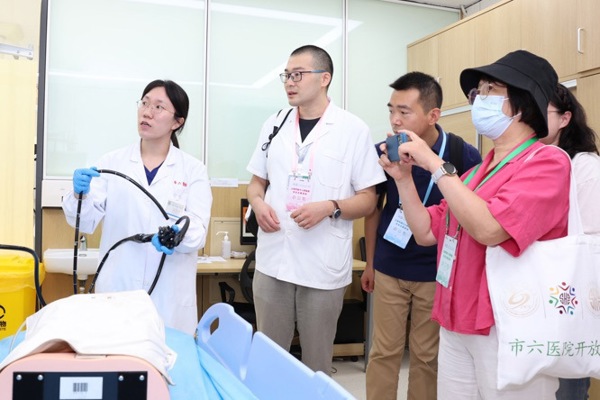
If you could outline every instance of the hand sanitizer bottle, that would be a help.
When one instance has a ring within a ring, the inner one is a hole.
[[[224,259],[228,259],[231,258],[231,241],[230,241],[228,236],[228,232],[224,231],[219,231],[221,232],[217,232],[217,236],[220,234],[224,234],[224,237],[222,243],[222,251],[221,255]]]

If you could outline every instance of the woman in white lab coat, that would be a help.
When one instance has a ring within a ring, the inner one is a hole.
[[[129,146],[112,152],[102,157],[96,167],[77,169],[74,173],[72,194],[64,196],[63,207],[68,223],[75,227],[78,194],[83,193],[79,230],[84,233],[92,233],[103,219],[100,253],[101,259],[116,242],[136,234],[154,234],[163,226],[171,226],[183,215],[190,217],[189,227],[180,244],[172,250],[157,242],[142,244],[128,241],[111,251],[97,279],[96,292],[110,292],[128,290],[149,289],[155,277],[163,253],[168,253],[159,279],[151,294],[158,311],[167,326],[192,334],[197,324],[196,279],[197,252],[205,243],[210,216],[212,197],[206,168],[203,163],[178,148],[177,136],[183,128],[188,114],[189,100],[184,90],[173,81],[155,80],[147,85],[138,104],[138,129],[140,140]],[[155,203],[132,183],[116,175],[96,172],[103,169],[113,170],[129,176],[154,196],[171,218],[167,221]]]

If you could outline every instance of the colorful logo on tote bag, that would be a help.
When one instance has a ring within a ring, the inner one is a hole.
[[[575,288],[563,281],[562,283],[554,287],[550,287],[550,296],[549,303],[561,314],[569,315],[573,315],[577,306],[580,303],[576,297]]]

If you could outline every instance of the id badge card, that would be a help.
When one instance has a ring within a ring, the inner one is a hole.
[[[311,189],[310,175],[303,173],[291,173],[288,178],[288,183],[286,205],[286,211],[292,211],[311,201],[312,192]]]
[[[173,191],[166,205],[165,210],[171,220],[172,219],[176,220],[185,214],[186,194],[188,189],[186,183],[181,181],[173,181]]]
[[[400,207],[397,208],[393,218],[390,223],[384,235],[384,239],[390,242],[403,249],[405,249],[412,235],[409,227],[404,215],[403,211]]]
[[[167,206],[165,211],[166,211],[170,219],[174,219],[175,220],[179,219],[182,215],[184,215],[185,208],[185,204],[182,203],[179,199],[175,200],[176,199],[172,199],[168,201]]]
[[[448,286],[452,270],[455,258],[458,240],[451,236],[445,235],[442,249],[442,253],[440,259],[437,273],[436,277],[436,281],[442,285],[447,288]]]

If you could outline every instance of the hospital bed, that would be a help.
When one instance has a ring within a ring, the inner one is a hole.
[[[25,357],[9,365],[0,372],[0,400],[38,399],[43,400],[76,399],[162,399],[184,400],[197,399],[229,399],[233,400],[256,399],[264,400],[285,399],[335,400],[354,398],[331,378],[322,372],[315,373],[260,332],[253,334],[251,325],[236,314],[230,305],[223,303],[218,303],[209,308],[198,324],[195,337],[166,327],[166,345],[177,353],[177,359],[169,373],[174,385],[168,385],[161,374],[145,361],[135,357],[112,355],[102,358],[84,358],[72,353],[43,353]],[[5,360],[11,349],[22,341],[25,335],[21,333],[0,341],[0,360]],[[101,383],[110,389],[103,389],[102,397],[83,397],[83,393],[78,391],[97,389]],[[59,397],[63,379],[63,397]],[[126,393],[136,393],[133,397]],[[33,396],[31,390],[37,390]]]

